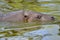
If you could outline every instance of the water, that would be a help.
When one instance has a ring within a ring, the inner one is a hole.
[[[24,8],[25,10],[33,10],[33,11],[41,12],[41,13],[48,14],[54,16],[56,18],[56,23],[54,24],[52,23],[52,24],[46,24],[46,25],[42,25],[40,24],[41,26],[38,27],[41,27],[42,26],[42,28],[40,29],[36,27],[36,29],[35,28],[33,28],[34,25],[38,26],[36,24],[33,24],[32,28],[29,29],[25,29],[25,30],[19,30],[19,31],[17,31],[15,29],[16,33],[15,33],[15,36],[13,34],[14,34],[14,32],[13,31],[7,30],[6,29],[9,29],[11,27],[11,28],[14,28],[14,27],[17,28],[17,26],[18,24],[12,23],[12,24],[11,23],[7,23],[7,22],[0,22],[0,30],[1,32],[0,33],[1,36],[3,36],[0,40],[6,40],[5,38],[3,38],[3,37],[8,37],[7,40],[20,40],[20,37],[19,36],[21,36],[21,33],[23,37],[21,37],[21,40],[25,40],[26,39],[26,40],[60,40],[60,36],[58,34],[59,33],[59,28],[60,28],[60,3],[59,4],[60,0],[37,0],[38,3],[36,3],[35,2],[30,4],[29,2],[24,2],[24,4],[25,5]],[[8,8],[12,8],[13,10],[12,11],[15,10],[15,8],[18,10],[19,10],[20,7],[19,7],[19,3],[16,3],[16,5],[13,4],[13,3],[12,3],[8,5],[9,6]],[[3,12],[8,12],[8,10],[11,10],[11,9],[9,9],[5,11],[5,10],[3,10],[5,6],[5,9],[8,7],[4,5],[5,4],[0,2],[2,7],[3,6],[3,8],[0,8],[0,9],[2,9],[1,11],[3,11]],[[30,27],[31,26],[31,24],[27,25],[27,27],[29,26]],[[13,34],[10,33],[10,35],[8,35],[9,34],[9,32],[12,32]],[[19,25],[20,28],[22,27],[22,25]],[[26,24],[22,24],[25,25],[26,28]],[[18,37],[14,37],[18,35]],[[9,37],[12,37],[12,38],[9,38]],[[5,27],[8,27],[8,28]],[[22,4],[20,3],[20,4]],[[14,5],[12,6],[12,5]],[[32,30],[32,29],[34,29]],[[2,32],[2,31],[4,31]],[[35,3],[35,4],[34,3]],[[11,5],[11,6],[10,6]],[[17,5],[17,6],[16,6]],[[27,7],[26,6],[27,6]],[[6,28],[6,29],[5,28]],[[2,34],[2,35],[1,34]],[[13,36],[12,35],[13,35]],[[25,38],[26,37],[26,38]]]

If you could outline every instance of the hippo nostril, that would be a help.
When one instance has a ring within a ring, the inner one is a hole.
[[[56,19],[53,17],[52,17],[51,16],[52,20]]]

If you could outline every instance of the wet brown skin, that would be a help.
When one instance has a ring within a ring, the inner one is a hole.
[[[6,14],[5,13],[2,19],[2,21],[7,22],[24,22],[24,15],[23,10],[18,11],[10,12]]]
[[[42,14],[38,12],[35,12],[30,10],[28,11],[21,10],[19,11],[10,12],[8,13],[3,15],[3,17],[0,17],[0,21],[9,22],[31,22],[35,21],[44,22],[50,21],[54,21],[55,18],[52,16],[46,14]]]
[[[42,14],[38,12],[36,12],[29,10],[30,11],[25,11],[25,14],[28,18],[29,16],[28,21],[29,22],[34,22],[32,21],[36,22],[34,21],[45,22],[49,22],[50,20],[50,22],[55,20],[55,18],[53,16],[45,14]]]

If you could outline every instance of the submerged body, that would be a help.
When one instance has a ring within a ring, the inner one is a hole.
[[[24,21],[31,22],[35,21],[33,22],[37,21],[42,22],[40,21],[44,22],[47,21],[45,22],[49,21],[53,21],[54,19],[55,18],[51,16],[46,14],[42,14],[37,12],[35,12],[28,10],[30,11],[21,10],[20,11],[10,12],[8,14],[4,14],[3,17],[0,17],[0,21],[13,22],[26,22]]]
[[[24,22],[24,15],[23,10],[19,10],[21,11],[10,12],[6,14],[3,15],[2,20],[4,22]]]

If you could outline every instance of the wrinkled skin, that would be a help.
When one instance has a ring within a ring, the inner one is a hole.
[[[37,12],[31,11],[25,11],[25,14],[28,18],[29,16],[28,21],[29,22],[37,21],[41,22],[45,22],[54,21],[55,18],[52,16],[46,14],[42,14]]]
[[[21,10],[20,11],[10,12],[6,14],[4,14],[4,15],[0,17],[0,21],[9,22],[26,22],[24,21],[30,22],[37,21],[41,22],[54,21],[54,17],[51,16],[46,14],[43,14],[29,10],[30,11]],[[1,14],[1,13],[0,12],[0,14]]]

